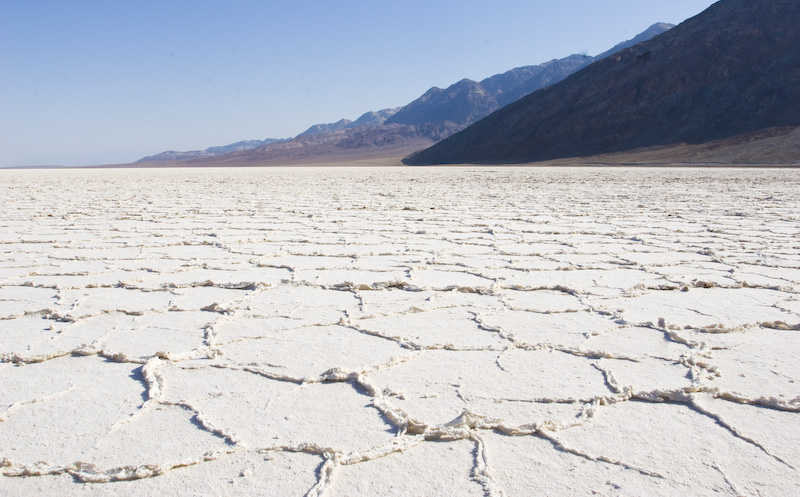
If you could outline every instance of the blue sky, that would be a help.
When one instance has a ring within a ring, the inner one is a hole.
[[[534,64],[576,53],[595,55],[634,36],[656,22],[679,23],[715,3],[708,0],[605,0],[563,0],[552,2],[463,0],[339,1],[298,0],[293,2],[229,0],[225,2],[172,0],[102,1],[3,0],[0,4],[0,166],[41,165],[78,165],[123,163],[166,150],[195,150],[247,139],[292,137],[313,124],[355,118],[367,111],[404,105],[434,86],[445,87],[465,77],[478,80],[515,67]]]

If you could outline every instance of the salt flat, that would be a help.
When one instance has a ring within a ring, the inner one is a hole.
[[[770,169],[464,168],[364,168],[0,171],[0,495],[332,495],[794,495],[800,486],[800,171]]]

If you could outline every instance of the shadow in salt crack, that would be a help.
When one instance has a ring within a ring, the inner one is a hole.
[[[148,393],[149,387],[145,378],[143,371],[143,365],[131,371],[129,378],[130,378],[142,384],[144,387],[141,393],[142,401],[144,404],[149,398]],[[105,359],[106,362],[116,362],[109,359]]]
[[[326,464],[328,464],[328,459],[322,456],[319,465],[315,469],[315,477],[318,485],[324,481],[329,479],[329,476],[326,476],[327,471],[326,470]],[[306,495],[311,495],[311,491],[315,488],[311,488]]]
[[[231,437],[225,435],[219,431],[211,429],[202,422],[198,417],[198,413],[193,411],[185,406],[179,406],[183,409],[192,413],[190,420],[191,424],[198,430],[209,433],[224,440],[227,445],[233,446],[237,445],[236,441]]]
[[[380,419],[387,427],[384,432],[395,435],[399,434],[398,433],[399,429],[381,410],[374,406],[372,402],[367,403],[363,407],[371,407],[376,410]]]
[[[479,461],[482,456],[479,445],[473,441],[473,445],[472,449],[470,453],[473,459],[473,461]],[[475,469],[474,467],[473,470]],[[470,475],[473,476],[475,475]]]
[[[377,412],[380,419],[387,427],[384,432],[392,434],[396,434],[400,428],[380,409],[374,405],[374,397],[362,386],[355,382],[349,382],[353,389],[358,393],[372,399],[367,403],[362,406],[364,407],[373,409]]]

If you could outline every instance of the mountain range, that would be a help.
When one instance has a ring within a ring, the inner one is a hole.
[[[137,162],[182,161],[189,165],[236,164],[253,164],[262,162],[316,160],[321,157],[346,158],[392,154],[402,156],[429,146],[461,130],[509,104],[539,89],[557,82],[596,61],[671,29],[673,24],[657,23],[630,40],[623,42],[595,57],[575,54],[536,65],[518,67],[479,81],[464,79],[444,89],[434,86],[418,98],[403,107],[367,112],[354,121],[343,119],[334,123],[315,124],[292,139],[275,139],[244,141],[221,147],[213,147],[200,151],[177,152],[171,151],[143,158]]]
[[[634,150],[641,156],[660,157],[668,162],[676,153],[689,160],[718,161],[736,151],[737,160],[746,163],[800,163],[800,3],[796,0],[721,0],[697,16],[660,35],[596,61],[564,79],[505,106],[462,131],[404,160],[407,165],[454,163],[524,163],[564,158],[618,154]]]

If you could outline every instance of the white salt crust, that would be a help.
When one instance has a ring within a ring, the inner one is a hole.
[[[768,169],[461,168],[364,168],[0,171],[0,494],[6,495],[171,496],[572,495],[800,495],[800,368],[800,171]]]

